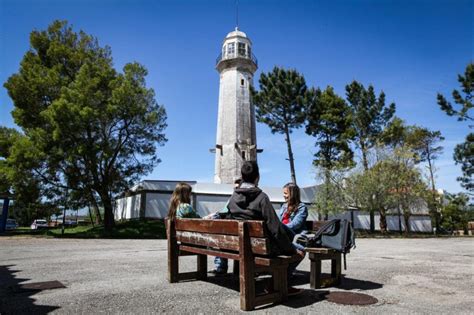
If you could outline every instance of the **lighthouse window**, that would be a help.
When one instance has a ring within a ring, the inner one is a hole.
[[[243,151],[241,152],[242,158],[244,161],[245,159],[245,151]]]
[[[238,43],[238,54],[242,56],[245,56],[246,54],[245,43]]]
[[[251,58],[251,47],[249,46],[247,47],[248,57]]]
[[[227,46],[227,54],[229,55],[233,55],[235,52],[235,48],[234,43],[229,43]]]
[[[245,79],[241,79],[241,86],[244,86],[245,81],[243,80]]]

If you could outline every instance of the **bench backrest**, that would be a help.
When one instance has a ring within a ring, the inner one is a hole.
[[[205,247],[217,248],[228,251],[239,252],[239,222],[244,222],[240,220],[216,220],[194,219],[176,219],[172,224],[173,233],[177,241],[182,244]],[[271,255],[270,242],[264,221],[253,221],[247,220],[246,225],[253,254],[263,256]],[[327,221],[307,221],[306,226],[307,230],[314,231]]]
[[[205,247],[217,248],[230,251],[239,252],[239,222],[244,222],[240,220],[215,220],[193,219],[176,219],[174,223],[174,228],[176,232],[176,240],[182,244],[186,244]],[[270,241],[267,234],[264,221],[245,221],[249,236],[253,254],[266,256],[270,254]]]

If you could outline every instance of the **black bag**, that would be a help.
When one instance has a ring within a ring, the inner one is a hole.
[[[322,247],[334,249],[344,254],[344,267],[346,267],[345,255],[350,252],[350,248],[355,248],[355,234],[351,223],[349,220],[333,219],[324,224],[313,234],[299,234],[295,236],[294,241],[295,242],[306,247]]]

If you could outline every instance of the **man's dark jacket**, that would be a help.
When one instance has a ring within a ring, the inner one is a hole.
[[[273,254],[294,254],[295,250],[288,235],[273,208],[267,195],[260,189],[256,187],[249,188],[236,188],[227,205],[229,212],[225,218],[241,220],[264,220],[270,233],[271,238],[271,249]]]

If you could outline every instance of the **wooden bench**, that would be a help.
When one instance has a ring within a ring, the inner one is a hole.
[[[338,285],[341,283],[342,276],[341,273],[341,253],[333,249],[325,248],[307,248],[306,251],[308,254],[310,261],[310,288],[315,289],[323,288]],[[331,260],[331,272],[330,277],[322,277],[322,260]]]
[[[187,219],[177,219],[173,221],[167,220],[168,252],[168,279],[171,284],[183,280],[196,279],[205,280],[207,276],[207,255],[216,256],[234,260],[234,274],[239,275],[240,291],[240,306],[242,310],[252,310],[257,306],[274,303],[279,303],[287,300],[288,289],[287,276],[288,264],[299,260],[298,255],[270,257],[270,240],[267,234],[267,230],[263,221],[217,220]],[[257,295],[255,291],[255,273],[267,273],[271,275],[273,280],[273,289],[269,293]],[[197,255],[197,272],[179,273],[179,256]]]
[[[307,248],[306,251],[310,260],[310,288],[315,289],[323,288],[341,284],[342,277],[341,270],[341,252],[328,248]],[[306,221],[306,227],[308,231],[313,232],[317,231],[326,221]],[[331,272],[330,277],[322,278],[322,260],[331,260]]]

